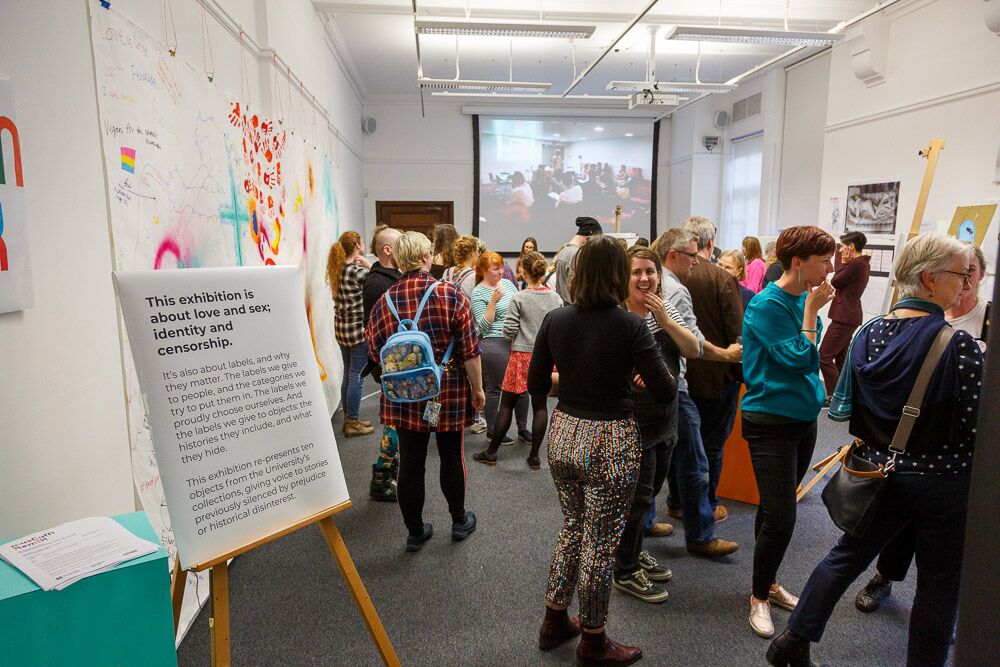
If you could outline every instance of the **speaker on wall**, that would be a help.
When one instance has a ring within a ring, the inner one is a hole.
[[[728,123],[729,119],[729,115],[727,111],[723,110],[716,111],[714,118],[714,125],[717,129],[721,129],[725,128]]]
[[[373,117],[362,117],[362,130],[364,134],[370,135],[375,133],[377,126],[377,120]]]

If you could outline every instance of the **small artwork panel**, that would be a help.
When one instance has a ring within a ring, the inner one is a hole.
[[[13,84],[10,79],[0,74],[0,313],[27,309],[33,306],[33,292],[27,229],[27,219],[24,202],[25,177],[22,165],[21,141],[14,106]]]
[[[958,207],[949,226],[948,234],[956,238],[960,241],[972,243],[981,247],[997,208],[996,204]]]
[[[858,231],[868,234],[895,234],[896,228],[900,181],[871,183],[848,186],[845,216],[845,228],[847,232]]]

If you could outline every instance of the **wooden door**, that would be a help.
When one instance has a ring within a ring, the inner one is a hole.
[[[376,224],[388,224],[391,227],[406,231],[418,231],[429,236],[431,228],[438,223],[453,224],[454,203],[450,201],[376,201]]]

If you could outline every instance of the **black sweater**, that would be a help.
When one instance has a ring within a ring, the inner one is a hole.
[[[663,403],[669,403],[674,399],[677,389],[676,379],[670,374],[659,348],[642,319],[616,306],[588,309],[570,305],[553,310],[545,316],[536,339],[528,373],[528,392],[533,395],[546,394],[551,390],[551,373],[554,364],[559,371],[558,408],[569,415],[590,420],[611,420],[631,417],[634,409],[630,381],[635,371],[641,376],[652,398]]]
[[[378,300],[389,288],[393,284],[402,276],[396,268],[386,267],[377,262],[372,267],[365,280],[363,291],[363,321],[367,325],[371,311]]]

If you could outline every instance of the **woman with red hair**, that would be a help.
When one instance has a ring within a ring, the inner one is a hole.
[[[488,251],[481,254],[476,265],[476,285],[472,292],[471,301],[473,315],[478,328],[483,361],[483,376],[486,399],[485,411],[487,430],[487,439],[492,440],[494,423],[498,413],[501,394],[501,385],[506,371],[511,349],[510,341],[504,338],[503,326],[512,296],[517,293],[517,288],[511,281],[503,277],[504,261],[498,253]],[[519,400],[515,411],[519,437],[525,443],[532,443],[531,433],[527,429],[527,397]],[[514,440],[501,433],[501,444],[512,445]]]
[[[770,612],[771,603],[792,611],[799,600],[776,582],[776,576],[793,533],[796,519],[796,490],[810,464],[817,436],[817,419],[826,395],[820,374],[818,346],[823,325],[817,311],[832,299],[835,292],[826,279],[837,243],[826,231],[812,225],[787,228],[778,238],[776,252],[785,273],[776,281],[768,284],[748,305],[743,322],[743,372],[746,392],[742,400],[742,434],[747,440],[760,497],[755,524],[755,544],[749,622],[754,632],[763,637],[772,637],[774,630]]]

